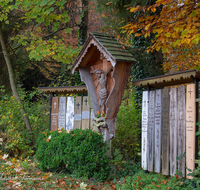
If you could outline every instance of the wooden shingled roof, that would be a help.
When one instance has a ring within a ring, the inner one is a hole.
[[[148,78],[143,79],[133,82],[133,85],[137,86],[141,86],[142,87],[147,88],[147,86],[149,86],[155,88],[161,88],[167,86],[171,86],[188,83],[192,83],[195,78],[199,80],[200,80],[200,72],[199,72],[195,70],[189,70],[187,71],[179,72],[171,74],[164,75]]]
[[[67,94],[82,93],[87,93],[87,87],[84,85],[80,85],[82,86],[71,86],[55,87],[38,87],[38,90],[45,93],[46,94],[54,93],[55,94]]]
[[[111,62],[113,68],[118,61],[133,63],[131,62],[136,62],[136,60],[129,51],[125,49],[125,47],[116,40],[113,36],[107,35],[102,33],[90,32],[89,36],[85,43],[84,44],[71,69],[72,73],[74,73],[76,69],[80,66],[82,60],[85,56],[86,55],[88,50],[92,45],[96,46],[98,50],[102,53],[107,60]]]

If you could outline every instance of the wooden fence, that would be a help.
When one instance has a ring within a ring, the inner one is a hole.
[[[96,131],[98,131],[97,127],[93,126],[93,120],[92,120],[94,116],[93,114],[93,110],[89,108],[88,101],[88,96],[82,96],[84,97],[78,96],[74,97],[70,96],[66,97],[53,97],[52,99],[51,112],[51,131],[64,129],[65,130],[72,130],[77,128],[82,129],[92,129]]]
[[[170,173],[171,176],[175,175],[177,169],[182,172],[182,176],[191,179],[192,177],[188,175],[189,171],[185,169],[187,168],[193,170],[195,167],[195,138],[196,116],[196,109],[195,84],[187,84],[186,88],[185,90],[185,86],[178,86],[178,90],[177,88],[166,88],[153,91],[143,91],[142,110],[142,168],[151,172],[153,171],[167,175]],[[177,156],[180,157],[186,152],[186,157],[182,157],[178,162],[177,160]]]

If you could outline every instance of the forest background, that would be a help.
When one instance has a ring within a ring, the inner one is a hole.
[[[0,130],[9,141],[4,147],[4,151],[14,154],[34,151],[27,145],[34,144],[38,133],[48,128],[48,111],[44,111],[41,106],[44,102],[48,102],[48,97],[34,89],[40,86],[70,86],[82,84],[78,71],[73,76],[70,71],[70,67],[78,54],[90,31],[103,32],[114,36],[122,43],[124,48],[128,49],[138,62],[131,69],[131,73],[127,87],[127,92],[133,92],[136,96],[136,108],[140,109],[141,96],[142,88],[135,88],[131,85],[133,80],[190,69],[199,69],[200,13],[200,4],[199,0],[180,0],[176,1],[168,0],[109,0],[97,0],[93,1],[87,0],[50,0],[34,1],[26,0],[22,1],[18,0],[0,0],[0,7],[1,13],[0,20],[0,71],[0,85],[1,89],[0,96]],[[130,93],[126,93],[126,100]]]

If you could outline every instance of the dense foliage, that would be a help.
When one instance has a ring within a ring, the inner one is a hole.
[[[5,95],[1,97],[0,102],[0,138],[3,138],[3,142],[1,142],[0,150],[4,153],[13,156],[27,156],[33,153],[33,148],[31,144],[31,137],[26,130],[22,115],[21,114],[19,105],[16,100],[14,96]],[[42,106],[48,98],[44,95],[43,95],[35,90],[28,94],[25,93],[24,90],[19,88],[20,93],[20,97],[24,100],[24,106],[29,116],[29,119],[33,129],[32,134],[35,137],[37,137],[39,132],[43,131],[43,130],[48,128],[49,122],[48,124],[49,118],[49,111],[42,109]]]
[[[122,101],[119,111],[117,115],[117,119],[116,136],[112,141],[112,148],[114,152],[116,148],[117,149],[120,150],[119,151],[124,157],[127,161],[134,160],[139,150],[140,140],[140,132],[141,130],[139,126],[140,116],[140,112],[136,108],[135,97],[132,90],[128,93],[127,91],[124,97],[128,96],[129,95],[129,99]]]
[[[65,131],[47,131],[40,134],[36,145],[38,149],[36,153],[36,158],[38,159],[40,168],[45,171],[59,171],[63,170],[74,174],[78,177],[85,177],[89,178],[93,177],[99,180],[105,180],[108,178],[111,169],[109,164],[109,160],[106,154],[108,148],[107,143],[103,141],[103,135],[90,130],[84,130],[76,129],[68,133]]]

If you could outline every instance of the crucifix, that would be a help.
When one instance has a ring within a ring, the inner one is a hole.
[[[76,105],[78,108],[76,109],[79,109],[80,105],[79,101]],[[86,105],[87,105],[87,104],[86,103]]]
[[[88,99],[87,101],[87,97],[84,101],[86,104],[84,105],[87,105]]]
[[[144,109],[146,106],[146,100],[143,101],[144,105]]]
[[[166,105],[166,101],[169,99],[166,97],[166,93],[163,99],[164,101],[165,106]]]
[[[191,91],[191,87],[189,92],[188,90],[188,93],[190,93],[190,100],[191,98],[191,92],[192,92],[194,91]]]

